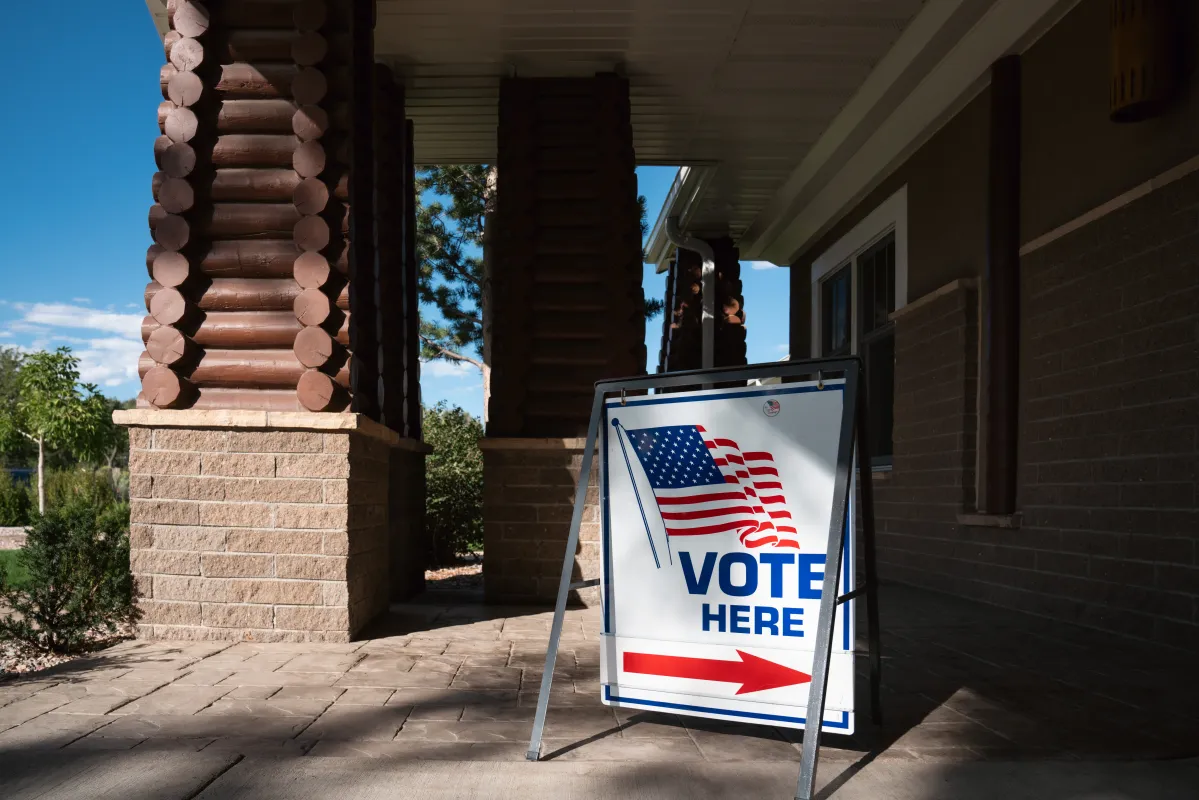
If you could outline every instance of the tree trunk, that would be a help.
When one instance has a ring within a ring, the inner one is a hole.
[[[37,466],[38,498],[39,514],[45,515],[45,495],[44,472],[44,436],[39,434],[37,441],[38,443],[38,462]]]
[[[494,164],[488,168],[485,201],[484,228],[482,234],[483,266],[483,274],[480,315],[482,319],[482,347],[481,352],[483,364],[482,370],[483,396],[483,424],[485,430],[489,416],[489,403],[491,391],[492,329],[492,286],[495,198],[498,185],[498,170]]]

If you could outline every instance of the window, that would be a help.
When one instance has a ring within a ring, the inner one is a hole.
[[[824,357],[858,354],[863,358],[868,403],[867,420],[873,468],[890,468],[893,451],[894,360],[894,325],[890,315],[906,301],[906,190],[901,190],[813,263],[813,354]]]
[[[852,340],[851,334],[852,314],[851,310],[852,280],[851,265],[846,265],[822,283],[822,354],[825,358],[851,354]]]
[[[873,466],[890,466],[893,451],[894,353],[894,324],[889,315],[895,310],[895,237],[893,232],[858,257],[860,308],[858,338],[858,351],[863,357],[868,401],[867,422]]]

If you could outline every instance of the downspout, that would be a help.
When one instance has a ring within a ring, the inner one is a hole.
[[[701,324],[702,344],[701,368],[707,369],[714,367],[715,285],[715,260],[713,248],[706,242],[699,238],[682,234],[679,228],[679,221],[677,215],[666,219],[665,232],[668,239],[676,247],[698,253],[702,260],[701,277],[702,299]]]

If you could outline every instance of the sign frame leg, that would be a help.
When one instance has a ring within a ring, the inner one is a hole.
[[[819,736],[823,720],[836,609],[839,604],[837,594],[846,530],[848,503],[852,487],[855,434],[860,413],[858,397],[861,380],[860,362],[855,362],[853,367],[845,369],[844,401],[834,486],[833,503],[814,653],[812,677],[802,741],[800,773],[795,800],[812,800],[819,749]],[[864,469],[870,469],[867,461]]]
[[[584,452],[576,492],[557,598],[533,728],[526,757],[530,762],[539,760],[552,680],[557,658],[566,604],[571,586],[571,578],[590,478],[603,411],[604,391],[596,389]]]
[[[857,430],[856,434],[859,463],[863,465],[859,485],[862,510],[863,542],[863,553],[870,667],[870,685],[872,722],[877,726],[882,724],[881,691],[881,660],[876,549],[876,535],[872,482],[873,478],[867,416],[868,402],[867,386],[864,381],[856,403]]]

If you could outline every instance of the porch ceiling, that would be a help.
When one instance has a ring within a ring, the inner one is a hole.
[[[985,81],[989,62],[1007,52],[1019,52],[1051,19],[1080,0],[377,0],[376,57],[393,68],[407,87],[407,112],[416,125],[415,149],[418,163],[483,163],[495,160],[499,84],[502,76],[584,76],[614,70],[630,78],[634,143],[638,164],[692,166],[684,182],[678,181],[661,215],[679,215],[689,233],[732,236],[741,246],[742,256],[787,264],[868,190]],[[656,262],[667,249],[661,218],[650,240],[650,255]],[[145,0],[161,32],[166,30],[165,0]]]
[[[706,208],[691,217],[696,226],[739,234],[751,222],[921,8],[921,0],[523,0],[379,0],[375,55],[404,77],[409,115],[416,122],[416,158],[423,163],[486,162],[495,158],[498,87],[501,76],[587,76],[599,71],[619,71],[630,78],[635,151],[639,165],[717,165]]]

